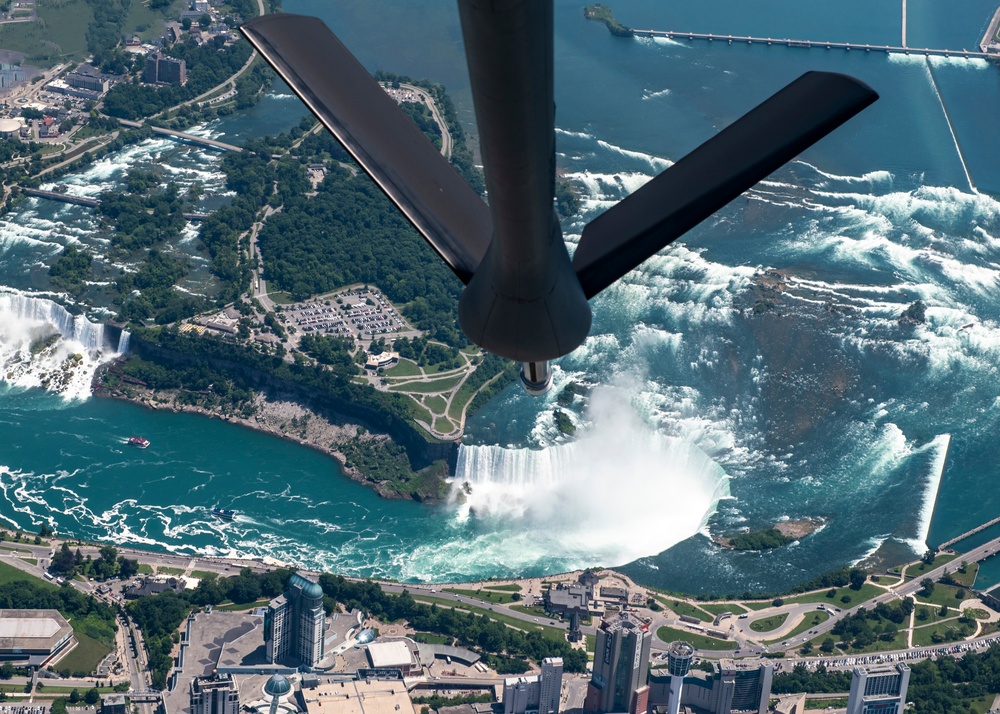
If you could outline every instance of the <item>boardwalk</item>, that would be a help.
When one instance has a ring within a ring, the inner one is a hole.
[[[22,190],[25,194],[36,197],[77,205],[91,207],[95,207],[101,205],[99,199],[71,195],[71,194],[24,187]],[[192,221],[199,221],[204,219],[210,214],[198,213],[182,213],[183,217],[187,220]]]
[[[988,528],[1000,522],[1000,517],[997,517],[960,535],[941,543],[938,547],[939,550],[944,549],[967,538]]]
[[[238,152],[243,151],[242,147],[204,137],[199,136],[176,130],[149,125],[152,132],[158,134],[166,136],[190,143],[217,149]],[[118,119],[119,123],[126,127],[137,128],[144,126],[142,122],[136,122],[123,119]]]
[[[801,40],[782,38],[776,38],[669,31],[634,29],[634,35],[638,37],[663,38],[677,40],[720,42],[731,44],[759,44],[801,48],[871,52],[970,58],[993,58],[1000,59],[1000,53],[977,51],[928,48],[917,48],[898,45],[875,45],[844,42]]]

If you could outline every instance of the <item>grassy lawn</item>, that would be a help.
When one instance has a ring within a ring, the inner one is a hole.
[[[266,605],[269,601],[267,598],[250,603],[231,603],[224,605],[215,607],[214,609],[225,611],[247,611],[257,607]]]
[[[179,575],[184,573],[186,569],[181,568],[166,566],[158,566],[156,571],[160,574],[175,575]]]
[[[742,602],[741,605],[749,610],[753,611],[757,611],[768,608],[773,607],[772,601],[764,601]]]
[[[391,386],[389,391],[425,394],[439,392],[446,392],[451,390],[461,381],[462,375],[425,382],[415,382],[402,385]]]
[[[78,642],[77,646],[56,665],[56,670],[68,669],[72,672],[82,671],[83,672],[92,673],[100,662],[113,649],[113,643],[105,643],[78,631],[73,631]]]
[[[918,562],[907,567],[906,573],[907,577],[920,577],[925,573],[953,560],[960,558],[960,554],[938,554],[931,565],[927,565],[922,562]]]
[[[451,588],[444,588],[445,591],[459,595],[474,598],[488,602],[503,604],[514,602],[513,593],[502,591],[493,591],[484,589],[480,591]]]
[[[835,607],[846,609],[857,605],[885,592],[886,590],[870,583],[865,583],[860,590],[854,590],[849,587],[836,588],[833,597],[827,597],[827,590],[787,598],[783,598],[785,603],[823,603]],[[845,604],[841,598],[846,595],[852,599]]]
[[[830,615],[824,611],[816,611],[805,616],[802,622],[798,625],[790,632],[783,637],[776,641],[782,641],[796,636],[813,628],[829,619]]]
[[[456,425],[445,417],[440,417],[434,419],[433,427],[438,433],[447,434],[454,430]]]
[[[938,606],[945,605],[952,607],[957,608],[962,601],[970,598],[969,593],[963,588],[936,583],[930,597],[924,597],[921,590],[916,593],[918,603],[930,603]],[[964,593],[960,598],[955,596],[960,590]]]
[[[714,619],[714,615],[710,615],[702,610],[682,600],[675,600],[659,596],[656,598],[665,606],[678,615],[685,615],[697,618],[703,622],[712,622]]]
[[[664,626],[657,630],[657,636],[663,641],[668,642],[680,640],[688,642],[697,649],[710,650],[733,650],[737,648],[737,643],[732,641],[717,639]]]
[[[955,619],[921,627],[915,627],[913,633],[913,646],[929,646],[946,643],[957,642],[963,640],[974,632],[976,626],[966,626],[959,624],[957,617]],[[938,640],[934,639],[937,632]]]
[[[443,396],[435,395],[424,397],[423,402],[425,407],[435,414],[443,414],[447,406],[447,401]]]
[[[750,623],[750,628],[756,632],[769,632],[774,630],[784,624],[788,617],[788,613],[782,613],[772,616],[755,620]]]
[[[161,36],[165,26],[164,19],[165,13],[172,17],[176,17],[181,9],[187,9],[185,3],[176,0],[171,6],[162,10],[150,10],[149,3],[141,2],[132,2],[123,27],[124,32],[140,34],[145,41]]]
[[[489,618],[507,626],[524,631],[539,630],[546,638],[558,641],[565,641],[565,630],[548,626],[544,626],[524,621],[514,617],[479,607],[472,606],[430,596],[414,595],[415,600],[429,604],[435,603],[455,609],[471,612],[477,615],[485,615]]]
[[[201,579],[203,579],[212,575],[218,575],[218,573],[208,571],[198,570],[193,570],[191,573],[191,577]]]
[[[596,635],[591,635],[587,634],[589,635],[585,635],[586,646],[586,650],[590,653],[594,653],[596,646]]]
[[[906,633],[901,628],[896,637],[891,641],[885,641],[881,639],[876,640],[872,645],[862,648],[856,648],[849,646],[845,649],[838,649],[848,654],[855,654],[893,650],[906,649]],[[819,647],[827,637],[832,637],[836,640],[836,636],[827,633],[818,636],[812,641],[814,646],[813,650],[813,654],[823,654]]]
[[[477,390],[472,388],[467,382],[458,391],[454,396],[449,411],[449,416],[455,420],[459,420],[463,412],[466,408],[473,398],[474,394]]]
[[[269,290],[267,294],[268,298],[277,305],[289,305],[296,304],[289,293],[282,291],[273,291]]]
[[[153,574],[153,569],[149,564],[145,563],[140,563],[138,566],[138,574]]]
[[[943,620],[957,618],[958,612],[950,609],[948,614],[944,616],[940,615],[938,607],[927,605],[917,605],[915,609],[914,626],[918,627],[939,622]],[[922,617],[923,612],[926,612],[926,616]]]
[[[27,558],[21,558],[19,559],[33,566],[37,566],[38,562],[36,558],[31,558],[25,557]]]
[[[979,563],[975,563],[967,565],[965,573],[960,573],[956,567],[955,571],[950,573],[951,577],[957,582],[966,587],[972,587],[979,571]]]
[[[990,617],[990,613],[985,610],[977,608],[968,608],[963,612],[968,616],[978,620],[985,620]]]
[[[515,583],[509,583],[507,584],[484,584],[482,588],[486,589],[502,591],[518,592],[522,589],[520,585]]]
[[[29,581],[42,584],[52,589],[58,589],[58,586],[48,581],[29,574],[13,566],[6,563],[0,562],[0,585],[21,581]]]
[[[47,68],[68,59],[82,59],[87,53],[85,33],[93,15],[85,0],[68,0],[61,2],[38,0],[38,14],[40,22],[8,24],[0,26],[0,48],[26,53],[25,63]]]
[[[45,695],[56,694],[69,694],[75,689],[82,695],[92,687],[79,687],[53,686],[45,685],[37,690]],[[114,687],[98,687],[97,689],[99,693],[114,693]]]
[[[976,714],[987,714],[990,710],[994,697],[993,693],[979,697],[963,700],[962,704],[966,706],[970,712],[974,712]]]
[[[397,364],[391,368],[385,371],[385,375],[391,377],[417,377],[422,375],[423,373],[419,366],[411,360],[404,358],[400,358]]]
[[[736,603],[729,603],[699,603],[699,607],[715,615],[725,612],[730,612],[736,615],[747,613],[748,609]]]
[[[434,418],[430,412],[421,404],[414,400],[411,403],[410,410],[411,414],[415,420],[419,420],[429,425],[433,425]]]
[[[512,605],[511,609],[538,617],[543,617],[547,619],[554,619],[554,616],[546,612],[542,606],[532,606],[530,607],[522,605]]]

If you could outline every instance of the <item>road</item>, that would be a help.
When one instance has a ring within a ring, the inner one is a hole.
[[[438,125],[442,135],[442,143],[441,152],[443,156],[450,159],[452,154],[453,142],[447,123],[444,119],[439,110],[433,97],[425,90],[417,86],[405,83],[401,83],[399,88],[411,91],[420,96],[425,105],[429,108],[435,121]]]

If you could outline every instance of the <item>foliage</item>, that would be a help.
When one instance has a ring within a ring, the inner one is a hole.
[[[141,597],[128,605],[129,612],[142,632],[148,655],[148,664],[151,671],[151,683],[154,689],[165,689],[166,677],[172,665],[171,651],[173,647],[173,634],[190,611],[190,604],[170,589],[159,594]]]
[[[776,674],[772,681],[772,693],[779,694],[803,692],[816,693],[831,693],[849,691],[851,682],[851,673],[847,671],[828,671],[824,665],[819,665],[814,671],[808,669],[802,664],[798,664],[789,672]]]
[[[832,634],[838,636],[841,642],[847,643],[858,649],[869,647],[879,639],[891,642],[898,634],[899,626],[905,623],[913,609],[913,600],[903,599],[892,604],[880,603],[873,609],[862,608],[838,621],[831,630]]]
[[[773,527],[733,536],[728,539],[729,546],[735,550],[744,550],[761,551],[779,547],[795,540],[795,538],[783,534],[777,529]]]
[[[565,672],[583,673],[586,669],[587,659],[585,651],[574,648],[567,642],[548,639],[538,630],[526,632],[508,627],[486,616],[449,608],[443,608],[418,602],[405,590],[400,596],[384,592],[378,584],[370,581],[349,581],[341,576],[325,574],[320,576],[320,583],[327,598],[342,604],[348,609],[359,608],[385,623],[405,619],[414,629],[448,635],[456,638],[463,644],[494,655],[502,655],[501,659],[487,658],[491,666],[499,666],[512,671],[522,665],[518,661],[523,656],[539,662],[546,657],[563,657]]]
[[[155,115],[164,109],[185,102],[208,90],[232,75],[242,67],[249,57],[252,50],[248,42],[242,40],[221,49],[210,45],[201,46],[191,37],[173,45],[170,50],[170,57],[185,60],[188,80],[184,85],[149,86],[134,82],[120,82],[104,98],[104,112],[111,116],[133,120],[137,120]]]
[[[49,570],[52,574],[67,578],[71,578],[79,574],[100,581],[116,578],[128,579],[138,573],[138,564],[137,560],[118,555],[117,549],[110,545],[105,545],[100,548],[98,557],[95,561],[89,556],[83,557],[79,549],[73,552],[65,541],[51,559]]]
[[[444,86],[425,79],[415,80],[406,76],[380,70],[375,73],[375,79],[383,82],[406,83],[422,88],[432,96],[439,111],[445,120],[453,141],[451,163],[476,192],[480,194],[485,193],[485,184],[482,173],[475,165],[473,155],[467,144],[465,134],[452,101],[446,92]]]
[[[258,237],[267,279],[280,289],[290,292],[296,300],[354,283],[375,284],[394,302],[404,304],[403,315],[433,338],[455,347],[463,347],[467,341],[457,325],[457,303],[462,284],[366,175],[355,175],[333,166],[311,200],[301,195],[284,197],[284,211],[271,216]]]
[[[91,278],[92,257],[88,252],[78,250],[74,245],[68,245],[63,250],[56,262],[49,268],[49,275],[54,285],[69,290],[77,290],[83,282]]]

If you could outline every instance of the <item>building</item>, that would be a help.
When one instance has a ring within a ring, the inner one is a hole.
[[[24,663],[31,667],[43,666],[57,653],[65,649],[73,642],[72,629],[66,619],[55,609],[32,610],[28,609],[1,609],[0,614],[0,661],[4,661]]]
[[[318,687],[307,692],[302,692],[308,714],[415,714],[413,705],[402,682],[371,680],[355,680],[351,681],[321,683]]]
[[[647,682],[651,636],[647,625],[624,614],[613,621],[603,621],[597,632],[593,673],[584,707],[587,712],[626,712],[633,714],[647,711],[649,689]]]
[[[594,588],[599,581],[594,572],[586,571],[578,577],[578,583],[567,585],[560,584],[547,590],[544,595],[544,606],[546,611],[569,618],[569,640],[575,642],[583,638],[579,628],[580,619],[590,614],[590,604],[594,597]]]
[[[286,592],[269,603],[265,614],[264,629],[267,662],[272,663],[291,661],[306,667],[315,667],[324,657],[325,619],[322,588],[316,583],[296,573],[290,580]]]
[[[290,680],[282,674],[273,674],[265,683],[259,691],[262,696],[243,706],[243,711],[249,714],[297,714],[301,709],[295,699],[295,688]]]
[[[668,670],[670,677],[669,693],[667,701],[667,714],[679,714],[680,710],[684,678],[688,675],[694,651],[693,646],[686,642],[678,641],[670,644],[668,650]]]
[[[74,88],[83,89],[102,94],[108,91],[110,85],[110,81],[109,77],[98,72],[94,71],[84,71],[82,69],[65,75],[64,80],[69,86]]]
[[[101,695],[101,699],[100,714],[129,714],[129,709],[127,700],[125,695],[121,693]]]
[[[397,670],[401,673],[397,676],[403,677],[419,673],[421,669],[418,658],[414,653],[407,640],[392,640],[394,641],[372,643],[367,646],[367,654],[372,670],[388,673],[393,670]]]
[[[145,83],[186,84],[186,65],[184,60],[167,57],[157,52],[152,52],[147,58],[143,78]]]
[[[559,714],[563,667],[562,658],[547,658],[542,661],[541,675],[511,677],[506,679],[503,693],[504,714]]]
[[[399,357],[398,353],[390,351],[384,351],[379,354],[368,354],[365,366],[366,369],[373,370],[389,367],[398,363]]]
[[[208,677],[196,677],[191,681],[190,692],[190,708],[191,714],[239,714],[240,710],[239,692],[232,674],[215,674]]]
[[[672,672],[680,672],[690,668],[681,649],[674,654],[671,673],[650,675],[649,704],[654,712],[666,714],[672,706],[678,706],[680,711],[687,709],[698,714],[767,714],[774,665],[769,661],[763,660],[741,661],[725,660],[715,663],[711,674],[699,671],[690,671],[683,677],[679,703],[670,697],[678,685]],[[672,658],[668,650],[668,661]]]
[[[847,714],[901,714],[905,707],[910,668],[903,663],[892,665],[884,665],[867,669],[858,667],[853,670],[851,687],[847,707]]]

